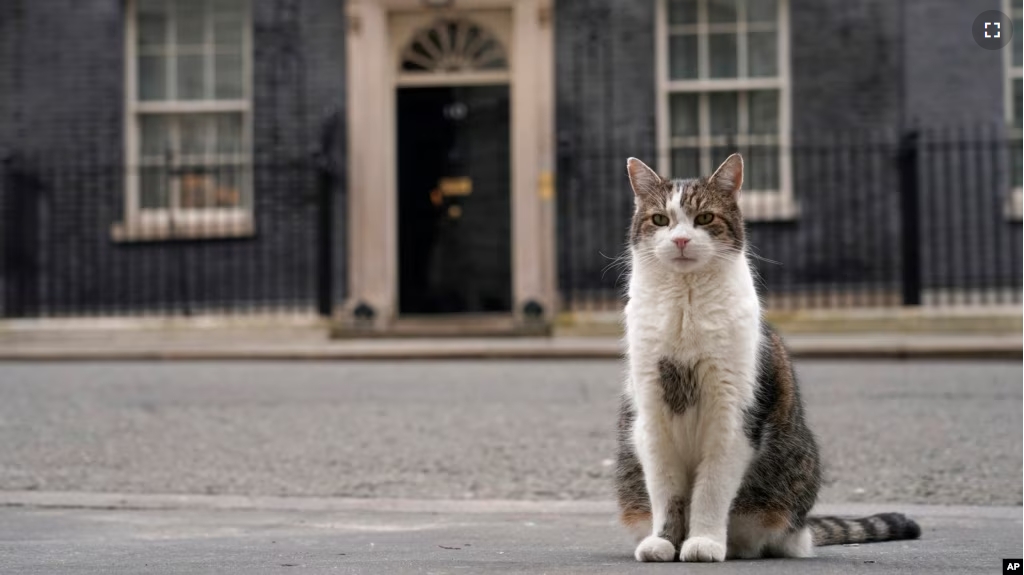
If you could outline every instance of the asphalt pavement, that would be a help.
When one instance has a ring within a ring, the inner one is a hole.
[[[0,573],[481,573],[621,573],[673,568],[635,564],[630,543],[615,522],[610,483],[616,408],[622,368],[618,361],[553,361],[49,363],[0,363]],[[817,558],[686,566],[688,573],[996,573],[1002,557],[1021,557],[1022,388],[1020,363],[989,361],[800,361],[796,364],[812,425],[820,439],[828,476],[819,513],[905,512],[921,522],[922,540],[821,549]]]
[[[611,504],[572,502],[562,504],[511,502],[430,502],[434,511],[425,511],[415,502],[340,501],[322,511],[307,502],[302,509],[204,509],[203,504],[182,509],[148,509],[136,499],[134,508],[0,508],[0,570],[26,575],[138,573],[217,574],[299,573],[392,574],[532,573],[571,574],[682,572],[688,573],[831,574],[862,573],[873,575],[915,573],[960,575],[1000,573],[1001,559],[1021,556],[1021,508],[980,507],[902,506],[923,525],[921,540],[819,548],[817,558],[790,560],[735,561],[712,565],[656,565],[635,563],[631,543],[614,521]],[[821,508],[825,513],[862,514],[889,508],[885,506],[846,505]],[[213,507],[222,496],[213,496],[206,502]]]
[[[590,361],[392,362],[2,363],[0,373],[0,490],[85,491],[412,498],[417,499],[610,499],[615,420],[622,369],[618,361]],[[1022,421],[1021,364],[1006,362],[844,362],[800,361],[797,365],[812,427],[819,436],[827,468],[822,502],[894,502],[932,504],[1021,505]]]

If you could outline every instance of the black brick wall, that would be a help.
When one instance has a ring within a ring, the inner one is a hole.
[[[245,239],[124,244],[111,241],[110,224],[120,218],[122,195],[124,69],[123,0],[8,0],[0,4],[0,126],[0,158],[8,159],[0,185],[0,263],[39,271],[29,288],[32,312],[100,306],[147,308],[180,295],[221,307],[291,303],[311,310],[315,296],[316,175],[308,161],[324,139],[331,141],[331,163],[336,169],[332,221],[334,302],[345,298],[345,28],[343,3],[337,0],[254,0],[256,235]],[[894,149],[906,126],[968,126],[984,122],[996,133],[1004,120],[1002,54],[979,49],[968,34],[971,22],[983,10],[1001,7],[998,0],[790,0],[794,191],[802,212],[794,221],[751,224],[749,237],[759,253],[784,265],[758,264],[766,285],[773,290],[834,283],[897,282],[900,266],[899,194]],[[603,270],[622,250],[633,201],[623,167],[628,155],[655,163],[665,151],[656,150],[654,0],[557,0],[555,10],[559,279],[563,292],[614,285],[620,269]],[[1021,226],[1003,219],[1002,206],[1009,187],[1007,155],[998,150],[951,154],[925,149],[922,158],[922,249],[926,285],[941,286],[956,278],[962,261],[978,285],[1008,276],[1019,283]],[[12,273],[0,271],[0,290],[12,294]],[[850,151],[823,155],[821,145]]]
[[[625,174],[625,160],[633,155],[653,163],[656,158],[656,147],[654,3],[611,0],[567,0],[555,3],[556,121],[558,152],[558,210],[559,282],[563,291],[608,285],[619,275],[620,268],[601,271],[621,251],[633,205],[633,198]]]
[[[331,0],[253,0],[254,75],[253,82],[255,235],[238,239],[136,243],[118,243],[111,240],[110,225],[121,218],[123,196],[124,4],[121,0],[13,0],[0,4],[0,68],[13,72],[0,77],[0,153],[10,160],[0,197],[0,220],[19,231],[7,237],[33,237],[34,245],[6,246],[6,254],[39,273],[29,298],[28,313],[87,311],[91,308],[139,310],[161,305],[167,310],[184,309],[173,302],[189,299],[197,312],[207,307],[288,306],[311,310],[315,300],[317,180],[311,157],[319,149],[325,122],[333,117],[333,164],[344,174],[344,23],[343,8]],[[344,239],[344,177],[337,177],[334,192],[336,246]],[[339,302],[344,296],[344,251],[339,244],[335,250],[334,295]]]

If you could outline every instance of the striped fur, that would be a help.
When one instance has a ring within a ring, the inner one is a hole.
[[[629,236],[632,256],[628,303],[625,308],[628,374],[619,419],[619,446],[615,479],[621,520],[638,542],[634,554],[638,561],[716,561],[770,557],[808,557],[815,546],[918,538],[918,524],[895,512],[856,519],[810,516],[822,483],[822,468],[817,442],[806,419],[797,378],[782,339],[763,320],[746,252],[742,217],[737,200],[743,180],[743,159],[733,154],[710,177],[691,180],[665,180],[635,158],[626,163],[637,206]]]
[[[811,516],[805,521],[811,530],[814,544],[820,546],[916,539],[920,536],[921,530],[916,522],[899,513],[883,513],[861,518],[845,518],[830,516]]]

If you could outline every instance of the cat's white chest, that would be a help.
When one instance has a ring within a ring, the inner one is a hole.
[[[681,361],[713,360],[717,358],[728,359],[747,347],[745,340],[758,329],[758,311],[755,305],[729,298],[716,301],[702,301],[696,298],[683,296],[675,300],[667,299],[653,304],[631,303],[632,309],[627,310],[627,324],[630,329],[630,345],[638,349],[644,347],[644,355],[666,356]]]
[[[739,261],[736,266],[712,278],[669,278],[639,275],[632,278],[629,301],[626,311],[627,341],[633,393],[640,404],[659,406],[665,393],[661,368],[662,362],[668,361],[694,374],[690,381],[696,388],[697,403],[682,418],[676,417],[675,434],[681,447],[702,435],[705,403],[736,403],[740,408],[751,401],[756,373],[756,361],[760,335],[760,307],[748,268]]]
[[[671,321],[664,329],[670,333],[664,334],[671,339],[682,342],[685,348],[700,348],[707,347],[712,341],[720,346],[723,342],[723,336],[730,331],[733,320],[728,312],[727,304],[707,302],[690,298],[690,301],[680,304],[666,314]]]

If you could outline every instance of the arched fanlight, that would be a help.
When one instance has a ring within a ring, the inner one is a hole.
[[[443,18],[435,21],[432,25],[417,32],[402,52],[401,65],[401,72],[442,73],[486,70],[504,70],[509,67],[504,47],[498,39],[486,29],[464,18]]]

